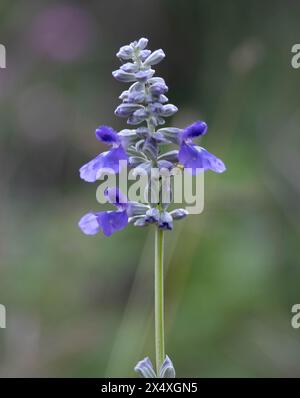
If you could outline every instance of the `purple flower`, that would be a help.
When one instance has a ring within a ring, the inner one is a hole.
[[[193,138],[204,135],[207,130],[207,126],[205,122],[201,121],[197,121],[184,129],[181,135],[181,142],[179,151],[178,156],[179,161],[184,167],[192,170],[192,174],[195,175],[202,169],[205,171],[210,169],[215,172],[220,173],[224,172],[226,168],[223,162],[205,149],[197,145],[193,142]]]
[[[130,207],[126,197],[116,188],[108,188],[105,193],[107,198],[110,203],[117,207],[117,211],[90,212],[83,216],[80,220],[78,225],[82,231],[87,235],[94,235],[101,231],[107,236],[111,235],[116,231],[124,229],[128,223],[128,214]]]
[[[112,146],[111,150],[100,154],[89,162],[84,165],[80,168],[80,177],[84,180],[88,182],[95,182],[101,170],[102,169],[107,168],[111,169],[117,174],[120,170],[121,164],[118,162],[123,161],[128,161],[128,157],[124,149],[119,135],[111,127],[107,126],[101,126],[97,128],[95,133],[98,140]]]
[[[197,121],[195,122],[184,129],[182,135],[182,140],[184,140],[186,141],[193,138],[206,134],[207,130],[207,124],[203,121]]]

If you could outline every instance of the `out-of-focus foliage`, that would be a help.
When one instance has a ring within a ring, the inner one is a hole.
[[[0,69],[0,153],[1,175],[0,303],[7,307],[7,329],[0,329],[0,376],[61,376],[70,377],[93,376],[134,376],[133,367],[144,354],[153,357],[153,229],[137,230],[130,227],[110,238],[84,236],[77,227],[77,220],[89,209],[97,209],[94,185],[85,184],[78,178],[78,167],[104,149],[94,139],[94,129],[100,124],[110,124],[117,129],[125,125],[112,114],[121,88],[110,74],[119,64],[113,53],[122,45],[141,36],[149,37],[151,48],[163,48],[168,56],[159,69],[170,87],[169,98],[181,109],[171,122],[180,128],[201,117],[210,125],[204,146],[225,161],[228,171],[223,175],[205,174],[205,211],[200,215],[191,217],[176,226],[174,232],[168,234],[166,245],[166,310],[167,352],[172,357],[178,376],[273,376],[300,376],[300,331],[291,328],[291,305],[300,301],[299,239],[300,235],[299,132],[300,70],[293,70],[290,64],[292,45],[300,41],[299,24],[300,6],[297,1],[262,1],[141,0],[81,1],[38,1],[14,2],[2,0],[0,7],[0,41],[7,47],[7,69]]]

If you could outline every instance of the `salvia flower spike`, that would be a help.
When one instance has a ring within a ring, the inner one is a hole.
[[[177,106],[170,104],[167,95],[168,87],[163,78],[155,76],[155,71],[153,67],[160,63],[165,57],[165,52],[161,49],[153,51],[147,50],[148,41],[145,37],[126,45],[122,46],[116,55],[121,62],[120,68],[112,72],[113,77],[120,82],[131,84],[119,97],[121,103],[114,111],[115,115],[126,119],[129,128],[117,132],[110,126],[101,125],[96,130],[96,139],[108,146],[108,150],[101,153],[80,168],[80,177],[87,182],[96,182],[103,170],[109,168],[117,174],[126,165],[134,171],[141,170],[150,174],[152,168],[165,169],[171,170],[179,165],[194,175],[202,171],[211,170],[219,174],[226,170],[224,163],[194,141],[207,133],[207,124],[203,121],[196,121],[183,129],[172,127],[162,127],[165,123],[167,118],[174,115],[178,110]],[[108,202],[115,206],[115,210],[96,212],[92,211],[84,215],[79,222],[79,226],[84,234],[93,235],[102,232],[107,236],[125,228],[129,224],[139,227],[144,227],[152,224],[156,226],[155,251],[155,327],[156,371],[148,357],[138,363],[134,369],[143,377],[152,378],[169,378],[175,377],[175,369],[170,359],[165,353],[164,341],[163,276],[164,230],[173,230],[173,221],[185,218],[188,214],[185,209],[179,208],[169,212],[168,205],[159,201],[153,202],[149,194],[147,204],[131,201],[116,187],[107,189],[105,193]],[[162,152],[162,146],[175,144],[177,148]],[[148,195],[152,189],[152,182],[150,177]]]

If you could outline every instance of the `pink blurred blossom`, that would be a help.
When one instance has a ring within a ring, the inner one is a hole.
[[[95,22],[92,16],[83,8],[79,6],[68,5],[56,5],[45,8],[33,18],[32,25],[30,32],[30,41],[33,48],[39,53],[54,60],[62,62],[69,62],[77,59],[85,55],[91,44],[95,35]]]

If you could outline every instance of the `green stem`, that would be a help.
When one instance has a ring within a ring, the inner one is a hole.
[[[156,358],[156,363],[157,375],[159,375],[159,371],[165,359],[164,332],[164,287],[163,283],[164,275],[163,268],[164,246],[164,232],[162,229],[156,228],[155,239],[155,336]]]

